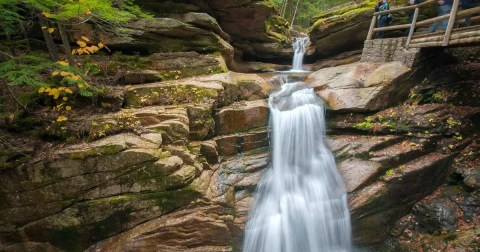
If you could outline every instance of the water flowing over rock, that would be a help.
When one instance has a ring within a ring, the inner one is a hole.
[[[295,40],[293,44],[294,54],[292,70],[303,70],[303,60],[307,45],[308,41],[309,43],[308,37],[303,37],[305,38],[295,38]]]
[[[343,181],[335,165],[335,161],[333,156],[326,146],[324,139],[325,129],[323,102],[317,97],[312,88],[302,89],[303,83],[293,82],[283,84],[279,90],[270,95],[269,102],[271,113],[272,143],[272,164],[265,172],[257,187],[255,198],[245,230],[245,240],[243,246],[243,251],[290,251],[349,251],[351,246],[351,235],[350,218],[347,203],[347,195]],[[295,41],[294,71],[301,70],[304,50],[307,38]]]
[[[258,186],[250,219],[246,227],[244,251],[349,251],[351,244],[350,240],[351,235],[349,214],[346,199],[346,192],[342,180],[336,168],[333,156],[326,147],[323,139],[325,130],[323,108],[321,100],[314,94],[313,89],[307,89],[291,92],[294,82],[282,85],[282,90],[271,95],[269,103],[272,113],[273,149],[272,167],[267,170]]]

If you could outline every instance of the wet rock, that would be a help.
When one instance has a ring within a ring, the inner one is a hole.
[[[325,100],[328,105],[334,110],[365,111],[379,110],[394,105],[407,95],[408,88],[400,89],[399,87],[404,84],[402,79],[411,69],[398,62],[383,63],[385,64],[361,62],[329,68],[325,68],[308,75],[305,82],[316,89],[316,93]],[[399,91],[404,89],[404,93]]]
[[[343,135],[334,135],[326,137],[327,143],[331,150],[335,155],[337,162],[339,162],[347,158],[355,157],[364,159],[368,159],[370,156],[370,152],[379,150],[396,143],[402,140],[401,136],[388,135],[382,136],[375,136],[353,135],[349,135],[345,134]]]
[[[239,156],[233,156],[222,162],[219,167],[215,172],[212,178],[207,195],[211,198],[225,203],[234,204],[235,198],[234,191],[244,189],[246,187],[252,190],[258,181],[260,172],[267,167],[270,157],[267,149],[260,149],[255,153],[245,153],[245,155]],[[242,180],[245,182],[242,188],[236,186]]]
[[[214,138],[214,139],[218,146],[218,150],[219,154],[225,156],[237,154],[245,152],[259,148],[269,146],[270,142],[267,129],[263,128],[259,128],[249,132],[249,133],[239,133],[231,135],[219,136]]]
[[[344,179],[346,183],[347,192],[352,192],[357,189],[362,185],[369,181],[372,181],[375,177],[381,170],[382,166],[379,163],[371,161],[366,161],[354,158],[353,158],[342,161],[338,164],[338,168]]]
[[[231,133],[240,132],[255,128],[267,126],[268,122],[268,118],[269,110],[267,102],[264,100],[258,100],[256,101],[251,101],[239,103],[234,104],[224,108],[217,113],[216,112],[215,118],[217,130],[216,129],[217,133],[222,135]]]

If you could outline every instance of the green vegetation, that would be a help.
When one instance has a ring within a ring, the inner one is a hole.
[[[312,22],[312,17],[317,16],[318,14],[337,6],[350,2],[350,0],[308,0],[304,1],[296,0],[273,0],[277,6],[280,12],[281,16],[287,20],[293,25],[305,28],[310,26]]]
[[[7,128],[15,128],[20,131],[25,128],[17,126],[24,125],[32,131],[35,127],[48,130],[39,134],[49,138],[64,139],[68,137],[64,124],[74,112],[73,108],[80,108],[85,105],[87,101],[101,92],[102,87],[93,77],[101,73],[101,67],[88,55],[110,50],[99,38],[84,34],[73,35],[65,31],[86,23],[105,31],[111,31],[122,23],[136,17],[148,17],[130,0],[83,0],[79,1],[61,0],[1,0],[0,5],[0,81],[0,86],[9,92],[0,98],[0,119],[6,119]],[[39,48],[38,44],[30,45],[32,40],[28,37],[36,28],[43,37],[48,54],[33,50]],[[41,119],[33,124],[21,122],[24,119],[32,118],[32,114],[42,114]],[[60,55],[58,51],[59,46],[55,44],[54,38],[62,42],[64,53]],[[78,46],[71,48],[71,41],[75,41]],[[81,55],[74,59],[73,55]],[[88,97],[89,99],[83,99],[79,97]]]

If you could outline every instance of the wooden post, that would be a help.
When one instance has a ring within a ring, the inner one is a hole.
[[[452,30],[455,24],[455,20],[457,13],[459,4],[459,0],[454,0],[452,8],[450,14],[450,16],[445,34],[442,46],[447,46],[449,42],[450,36],[452,32]]]
[[[377,17],[378,16],[374,15],[372,17],[370,28],[367,36],[367,40],[371,40],[373,37],[374,29],[376,25]]]
[[[410,29],[406,43],[406,48],[408,48],[410,44],[415,28],[418,15],[419,11],[419,10],[418,6],[415,10],[411,25]]]

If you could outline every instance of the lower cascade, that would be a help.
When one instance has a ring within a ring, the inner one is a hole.
[[[302,82],[283,83],[280,90],[272,94],[269,99],[269,105],[271,113],[272,141],[272,162],[258,185],[253,206],[246,227],[243,252],[302,252],[351,251],[351,230],[346,191],[343,180],[336,168],[335,159],[325,143],[325,110],[323,101],[315,94],[313,88],[305,88]]]

